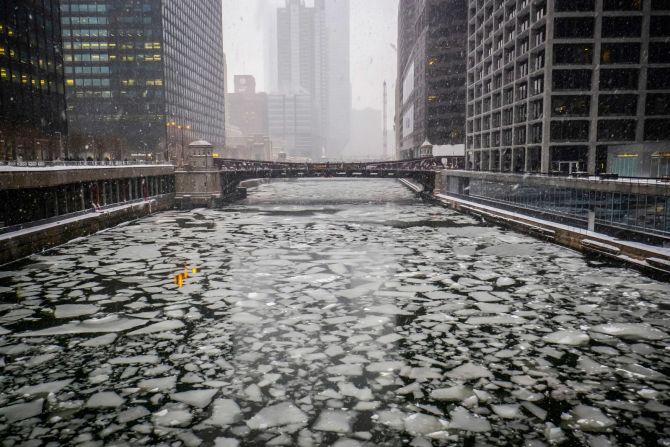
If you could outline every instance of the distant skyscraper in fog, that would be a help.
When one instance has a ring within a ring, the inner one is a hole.
[[[349,0],[315,0],[315,7],[306,7],[303,0],[287,0],[285,8],[279,8],[277,12],[277,75],[279,94],[286,95],[287,99],[296,95],[307,95],[310,99],[313,120],[311,142],[304,143],[300,152],[304,152],[305,144],[312,148],[308,153],[295,154],[317,159],[323,156],[334,158],[339,156],[349,140],[349,129],[351,102],[351,91],[349,69]],[[296,152],[294,147],[285,147],[288,153]],[[298,141],[288,137],[287,141]],[[299,139],[305,142],[304,135]]]

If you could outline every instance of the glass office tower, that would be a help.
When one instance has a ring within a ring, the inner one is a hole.
[[[63,66],[61,51],[61,34],[59,16],[59,2],[54,0],[3,0],[0,4],[0,160],[52,160],[63,156],[64,146],[64,134],[66,130]]]
[[[62,0],[61,10],[71,152],[78,158],[169,160],[178,158],[189,141],[203,138],[218,147],[224,146],[224,78],[221,19],[221,3],[216,0],[185,1],[171,0],[124,0],[120,1]]]

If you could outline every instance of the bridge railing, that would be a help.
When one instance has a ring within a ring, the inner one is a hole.
[[[335,162],[301,163],[229,159],[215,159],[215,164],[223,171],[246,171],[265,172],[270,171],[275,172],[279,171],[292,172],[324,172],[335,173],[339,171],[362,171],[388,172],[409,171],[432,171],[444,169],[449,166],[443,162],[443,157],[426,157],[421,159],[390,161],[368,162]]]
[[[73,167],[103,167],[126,166],[164,165],[172,165],[168,162],[148,161],[143,160],[135,161],[122,160],[108,161],[20,161],[12,160],[8,161],[0,160],[0,167],[33,168]]]

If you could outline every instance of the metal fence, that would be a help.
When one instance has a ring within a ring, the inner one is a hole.
[[[0,160],[0,167],[35,168],[69,167],[104,167],[127,166],[161,165],[166,166],[170,166],[174,165],[168,162],[146,161],[142,160],[136,161],[4,161]]]

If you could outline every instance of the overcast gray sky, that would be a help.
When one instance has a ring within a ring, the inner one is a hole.
[[[351,0],[351,72],[353,107],[359,109],[368,107],[382,110],[382,84],[385,79],[389,84],[389,115],[393,113],[396,66],[396,54],[394,48],[396,44],[398,0]],[[224,50],[227,56],[229,85],[231,90],[233,74],[251,74],[255,76],[259,92],[270,89],[268,59],[268,45],[274,44],[274,23],[276,19],[276,7],[284,5],[284,0],[223,0],[223,20]],[[314,0],[306,0],[309,6]]]

